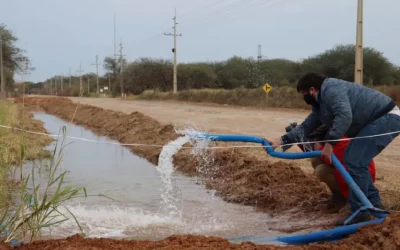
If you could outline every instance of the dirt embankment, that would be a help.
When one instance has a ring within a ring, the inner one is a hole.
[[[174,160],[178,170],[189,175],[200,175],[205,177],[206,186],[217,190],[219,194],[227,200],[234,202],[256,205],[270,212],[283,212],[300,206],[307,212],[313,211],[313,202],[326,194],[325,188],[316,181],[314,177],[304,174],[297,166],[280,161],[273,164],[267,160],[261,160],[246,151],[240,150],[220,150],[209,152],[213,156],[213,160],[206,167],[199,157],[193,157],[188,149],[184,149],[177,154]],[[172,236],[160,241],[136,241],[105,239],[86,239],[79,236],[75,236],[60,240],[38,241],[16,249],[83,249],[228,249],[264,249],[268,250],[287,249],[292,250],[309,249],[316,250],[339,249],[400,249],[400,213],[393,213],[383,224],[365,227],[358,233],[337,243],[314,244],[306,246],[293,246],[282,248],[271,246],[260,246],[249,243],[233,244],[222,238],[187,235]],[[165,144],[177,137],[171,125],[163,125],[154,120],[140,113],[133,113],[129,115],[84,105],[77,106],[67,99],[53,98],[27,98],[24,102],[28,105],[38,105],[50,114],[70,121],[75,112],[74,123],[87,127],[102,135],[108,136],[123,143]],[[130,147],[134,153],[143,157],[156,164],[161,148],[141,147]],[[0,249],[11,249],[5,245],[0,245]]]
[[[124,240],[102,239],[89,239],[76,235],[65,239],[57,240],[39,241],[13,249],[20,250],[62,250],[66,249],[71,250],[87,250],[92,249],[101,250],[118,249],[122,250],[135,249],[161,249],[165,250],[194,249],[219,249],[223,250],[230,249],[234,250],[238,249],[249,250],[338,250],[346,249],[363,250],[393,250],[400,249],[400,213],[392,215],[385,220],[383,224],[379,225],[368,226],[361,229],[359,233],[353,235],[337,243],[330,243],[312,244],[305,246],[297,246],[281,247],[260,245],[256,245],[251,243],[233,244],[222,238],[190,235],[175,235],[159,241],[144,241]],[[0,250],[7,250],[11,249],[7,244],[0,245]]]
[[[211,151],[213,161],[207,164],[199,157],[194,157],[188,149],[183,149],[174,157],[174,162],[178,171],[188,175],[201,175],[205,180],[206,187],[215,189],[219,195],[227,201],[250,205],[255,205],[261,210],[270,212],[279,211],[279,213],[296,208],[301,208],[306,212],[314,211],[315,202],[322,197],[327,195],[326,188],[316,180],[314,176],[304,174],[298,166],[284,162],[271,163],[267,159],[261,160],[248,154],[243,150],[221,150]],[[73,123],[84,126],[101,135],[107,136],[122,143],[132,143],[164,145],[178,137],[172,125],[163,125],[149,117],[137,112],[129,114],[107,110],[87,105],[78,105],[65,98],[25,98],[25,105],[38,105],[48,113],[66,120],[73,119]],[[156,165],[161,151],[161,147],[131,146],[131,151]],[[259,154],[266,154],[260,148]]]

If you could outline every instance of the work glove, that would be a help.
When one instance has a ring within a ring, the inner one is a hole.
[[[290,132],[293,128],[297,127],[297,123],[295,122],[291,123],[290,122],[289,126],[285,127],[285,129],[286,133]],[[281,147],[283,152],[284,152],[292,147],[292,145],[286,145]]]

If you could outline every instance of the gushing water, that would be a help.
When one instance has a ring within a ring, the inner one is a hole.
[[[189,136],[182,136],[164,146],[160,154],[157,168],[160,173],[163,186],[162,189],[162,203],[161,212],[173,218],[181,218],[182,214],[182,203],[181,190],[176,184],[171,175],[174,173],[173,157],[181,148],[185,144],[189,141]]]

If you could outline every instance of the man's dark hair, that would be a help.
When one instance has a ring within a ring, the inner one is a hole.
[[[307,91],[312,87],[319,91],[321,88],[321,86],[324,81],[327,77],[321,74],[315,73],[307,73],[298,80],[297,87],[297,92],[303,91]]]

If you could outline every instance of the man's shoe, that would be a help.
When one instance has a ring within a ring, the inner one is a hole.
[[[322,199],[318,201],[318,204],[333,204],[334,202],[334,197],[332,196],[326,199]]]
[[[345,198],[341,195],[331,195],[330,197],[326,199],[322,199],[318,201],[318,204],[322,204],[333,205],[337,203],[342,203],[343,201],[347,202],[346,198]]]
[[[341,195],[335,195],[335,194],[330,197],[330,198],[322,200],[321,200],[317,203],[320,204],[327,205],[327,208],[330,213],[335,213],[337,212],[344,207],[347,203],[347,199]]]
[[[329,203],[327,204],[327,208],[329,213],[336,213],[340,211],[340,210],[346,206],[347,202],[347,200],[345,199],[334,199],[333,203]]]
[[[382,209],[380,210],[385,210],[386,212],[386,209],[382,203],[381,202],[377,204],[373,204],[375,208]]]
[[[370,221],[372,218],[370,214],[368,213],[359,213],[350,221],[345,225],[349,225],[356,224],[358,223]],[[350,215],[346,217],[339,220],[334,224],[337,226],[344,226],[345,221],[350,217]]]

